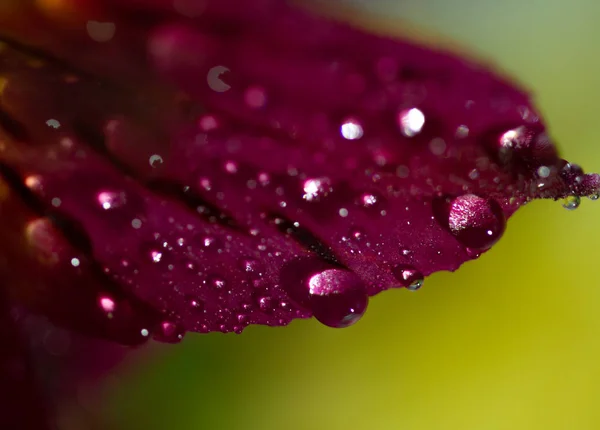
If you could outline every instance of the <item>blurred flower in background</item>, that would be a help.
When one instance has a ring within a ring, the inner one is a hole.
[[[177,348],[154,345],[107,372],[123,353],[106,344],[92,344],[108,356],[99,367],[109,375],[98,382],[97,371],[87,378],[73,375],[74,387],[61,394],[60,429],[189,429],[213,427],[227,429],[332,429],[353,427],[437,429],[565,428],[594,429],[600,422],[593,404],[596,393],[597,330],[600,323],[595,312],[598,295],[594,289],[593,205],[573,213],[564,212],[556,202],[540,202],[524,209],[512,221],[504,240],[476,264],[469,264],[452,276],[441,272],[427,279],[427,286],[416,295],[400,290],[372,299],[371,310],[360,323],[344,331],[331,331],[312,321],[296,321],[284,331],[250,326],[241,337],[215,334],[189,336]],[[585,166],[592,170],[599,155],[589,143],[594,141],[591,101],[600,86],[593,81],[599,66],[582,49],[571,48],[594,38],[593,3],[580,0],[581,9],[566,9],[557,2],[495,5],[491,2],[382,2],[354,5],[369,10],[374,16],[345,15],[348,19],[384,33],[407,33],[401,19],[439,34],[428,41],[455,40],[501,65],[538,94],[543,112],[549,119],[552,134],[569,158],[588,160]],[[93,362],[79,341],[42,322],[26,317],[25,329],[33,334],[43,332],[39,355],[57,356],[68,373],[78,374],[68,363],[74,357]],[[115,26],[91,22],[87,30],[94,41],[102,42],[114,36]],[[191,2],[174,2],[189,14]],[[212,91],[227,91],[227,86],[211,86]],[[59,3],[44,1],[50,10]],[[82,52],[83,62],[95,63]],[[251,102],[261,104],[259,93]],[[44,381],[53,381],[49,371]],[[571,33],[561,27],[579,30]]]

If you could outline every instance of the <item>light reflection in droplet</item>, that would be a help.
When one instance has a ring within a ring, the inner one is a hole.
[[[408,137],[412,137],[416,135],[421,132],[425,122],[425,117],[422,111],[416,108],[400,111],[399,118],[399,123],[401,130],[402,134]]]
[[[355,140],[360,139],[363,135],[363,129],[360,124],[353,120],[348,120],[342,124],[340,129],[343,137],[348,140]]]

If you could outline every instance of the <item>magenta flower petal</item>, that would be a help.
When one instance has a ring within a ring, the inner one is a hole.
[[[567,206],[577,206],[580,197],[599,193],[600,178],[560,159],[527,93],[508,81],[471,61],[406,42],[377,36],[303,12],[278,0],[189,2],[117,0],[102,2],[101,22],[72,19],[66,29],[39,17],[43,54],[31,62],[37,51],[10,42],[0,54],[0,74],[4,79],[0,121],[8,146],[0,155],[3,177],[17,193],[24,211],[48,220],[51,235],[65,239],[56,267],[44,274],[50,284],[74,286],[78,276],[87,276],[90,288],[72,294],[65,308],[82,310],[89,319],[79,329],[126,343],[152,333],[157,340],[177,343],[187,331],[241,332],[249,324],[284,325],[294,319],[313,316],[328,326],[345,327],[356,322],[366,310],[369,297],[391,287],[421,288],[425,276],[440,270],[452,271],[489,249],[502,237],[508,219],[519,207],[535,198],[569,198]],[[110,307],[110,323],[90,317],[106,311],[105,291],[128,305]],[[59,303],[40,309],[58,320],[66,314]],[[121,321],[133,338],[118,337],[112,321]],[[23,34],[17,25],[6,23],[12,41]],[[62,323],[72,327],[79,317],[70,313]]]

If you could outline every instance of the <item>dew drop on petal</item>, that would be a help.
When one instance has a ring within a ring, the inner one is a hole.
[[[416,108],[401,111],[398,116],[398,121],[400,128],[402,134],[407,137],[412,137],[420,133],[425,123],[425,116],[422,111]]]
[[[363,135],[363,129],[361,125],[357,121],[353,120],[347,120],[341,125],[340,130],[343,137],[348,140],[355,140],[360,139]]]
[[[420,289],[423,285],[424,281],[424,277],[422,273],[412,266],[408,265],[401,264],[395,266],[392,271],[392,273],[402,286],[409,290],[414,291]]]
[[[231,71],[227,67],[223,66],[216,66],[211,68],[208,72],[207,77],[207,84],[213,91],[221,93],[228,91],[232,87],[223,80],[221,76]]]
[[[495,200],[481,197],[471,194],[467,194],[454,198],[439,198],[434,200],[433,205],[434,216],[442,227],[450,231],[463,246],[477,250],[484,250],[489,248],[498,241],[504,232],[506,225],[506,219],[501,207]]]
[[[149,163],[151,167],[156,168],[160,167],[163,163],[164,162],[162,156],[161,156],[157,154],[154,154],[149,157]]]
[[[327,269],[311,276],[308,280],[308,285],[311,309],[316,319],[325,325],[336,328],[344,328],[356,323],[366,311],[368,300],[364,285],[357,275],[349,271],[341,269]]]
[[[61,125],[59,121],[55,119],[50,119],[46,121],[46,125],[52,128],[56,129],[60,128]]]
[[[569,210],[573,210],[577,209],[580,205],[581,201],[580,197],[576,195],[569,195],[562,200],[562,205],[565,209]]]
[[[107,210],[118,208],[122,206],[126,203],[126,194],[123,192],[101,191],[97,196],[97,200],[102,209]]]
[[[112,318],[114,312],[116,308],[116,304],[114,300],[110,296],[106,295],[101,295],[98,300],[98,304],[101,310],[106,314],[108,318]]]
[[[205,308],[205,304],[204,303],[201,299],[193,297],[195,298],[189,298],[189,308],[195,312],[203,312]]]
[[[160,325],[157,332],[153,334],[155,340],[167,343],[176,343],[180,342],[183,338],[185,333],[181,325],[171,321],[163,321]]]
[[[244,94],[244,101],[250,108],[257,109],[264,107],[266,105],[267,99],[266,92],[264,88],[259,86],[252,86],[247,89]]]
[[[326,196],[331,190],[330,182],[328,178],[316,178],[312,179],[308,179],[304,182],[303,187],[304,194],[303,195],[303,199],[307,201],[318,201],[322,197]]]
[[[257,302],[258,306],[261,311],[261,312],[266,313],[268,314],[273,313],[274,307],[273,301],[270,297],[266,296],[261,296],[257,298]]]

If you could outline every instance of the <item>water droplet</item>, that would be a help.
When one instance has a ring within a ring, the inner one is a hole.
[[[252,86],[247,89],[244,94],[244,100],[247,105],[252,108],[257,109],[264,107],[266,105],[267,99],[266,92],[264,88],[259,86]]]
[[[208,85],[213,91],[221,93],[228,91],[232,87],[228,84],[222,80],[222,76],[230,71],[230,69],[224,66],[220,65],[211,68],[207,74],[207,81]]]
[[[270,297],[266,296],[259,296],[257,300],[257,303],[260,310],[264,313],[269,314],[273,313],[274,309],[274,306],[273,301]]]
[[[547,178],[549,177],[551,172],[549,167],[545,166],[541,166],[537,169],[537,173],[540,179],[541,178]]]
[[[365,234],[364,230],[358,227],[355,227],[350,230],[350,237],[355,240],[358,241],[364,238]]]
[[[368,299],[364,284],[354,273],[341,269],[327,269],[311,276],[308,280],[308,287],[310,306],[315,318],[325,325],[336,328],[344,328],[356,323],[362,316],[366,310]]]
[[[227,161],[225,164],[225,171],[231,174],[233,174],[237,173],[238,169],[238,164],[233,161]]]
[[[61,127],[61,125],[59,121],[55,119],[50,119],[46,121],[46,125],[52,128],[57,129]]]
[[[218,276],[211,276],[206,280],[206,284],[210,287],[216,289],[221,289],[225,287],[226,283],[224,279]]]
[[[204,311],[205,307],[205,302],[200,299],[195,297],[191,297],[188,302],[191,310],[199,313]]]
[[[317,201],[321,198],[328,195],[332,190],[330,182],[328,178],[316,178],[314,179],[308,179],[304,182],[303,187],[304,194],[302,199],[309,201]]]
[[[593,193],[595,194],[590,194],[588,197],[590,200],[595,201],[599,199],[600,198],[600,194],[598,193]]]
[[[154,339],[161,342],[170,343],[178,343],[183,339],[185,332],[184,328],[181,325],[171,321],[163,321],[159,326],[158,331],[154,335]]]
[[[430,141],[429,146],[430,151],[435,155],[442,155],[446,150],[446,146],[447,148],[446,142],[441,138],[435,138]]]
[[[480,250],[484,250],[489,248],[498,241],[504,232],[506,225],[506,220],[501,207],[495,200],[483,198],[472,194],[467,194],[454,198],[438,198],[433,201],[433,210],[435,218],[444,228],[448,230],[466,247]]]
[[[98,299],[98,304],[100,308],[107,316],[110,320],[113,316],[113,314],[116,309],[116,303],[113,298],[107,295],[101,295]]]
[[[164,161],[162,157],[162,156],[155,154],[149,157],[149,163],[152,168],[156,168],[160,167],[163,163]]]
[[[367,208],[375,208],[380,203],[381,203],[382,198],[378,195],[373,193],[363,193],[360,197],[358,202],[362,207]]]
[[[363,129],[361,125],[357,121],[349,119],[347,120],[341,125],[340,130],[343,137],[348,140],[355,140],[360,139],[363,135]]]
[[[118,208],[122,206],[126,203],[126,194],[123,192],[101,191],[97,196],[97,200],[101,207],[105,210],[109,210]]]
[[[400,282],[402,286],[412,291],[416,291],[422,287],[424,282],[424,277],[422,273],[412,266],[408,265],[398,265],[393,268],[392,273],[396,279]]]
[[[217,129],[220,125],[219,121],[216,116],[208,114],[201,116],[198,120],[198,125],[201,130],[205,132],[211,131]]]
[[[580,205],[581,201],[580,197],[576,195],[569,195],[562,200],[562,205],[565,209],[569,210],[573,210],[577,209]]]
[[[260,275],[260,264],[257,260],[248,258],[245,258],[241,260],[241,267],[242,269],[245,273],[257,276]]]
[[[407,137],[413,137],[421,132],[425,122],[425,117],[422,111],[416,108],[401,111],[398,116],[398,121],[400,128],[402,134]]]

